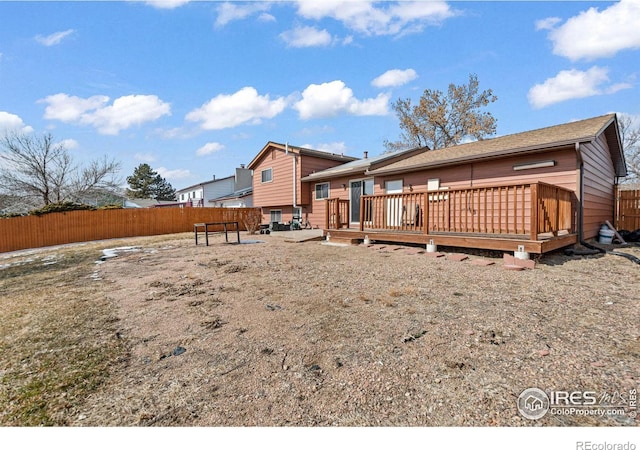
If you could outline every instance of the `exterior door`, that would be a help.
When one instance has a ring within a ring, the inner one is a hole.
[[[350,212],[349,212],[351,224],[359,224],[360,222],[361,195],[373,195],[373,191],[374,179],[365,179],[363,180],[356,180],[350,181]]]

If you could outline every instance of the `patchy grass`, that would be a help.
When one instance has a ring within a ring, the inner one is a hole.
[[[0,270],[0,393],[0,424],[7,426],[58,426],[67,424],[75,412],[75,406],[102,383],[108,376],[110,369],[126,356],[123,342],[117,333],[117,320],[112,313],[110,300],[92,286],[95,282],[89,279],[99,252],[95,245],[73,250],[62,250],[43,258],[36,254],[25,258],[12,258],[14,262]]]

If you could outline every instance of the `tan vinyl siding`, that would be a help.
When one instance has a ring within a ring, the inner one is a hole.
[[[587,239],[596,237],[602,223],[607,220],[613,222],[614,210],[614,193],[615,173],[605,136],[601,135],[595,142],[581,145],[581,151],[584,164],[584,171],[583,190],[584,194],[583,205],[583,238]]]

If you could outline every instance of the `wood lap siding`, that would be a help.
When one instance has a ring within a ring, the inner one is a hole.
[[[349,198],[349,187],[345,190],[342,186],[343,183],[348,186],[349,180],[348,176],[327,181],[310,182],[309,190],[311,198],[311,206],[309,214],[309,220],[313,227],[317,226],[323,227],[326,219],[326,200],[315,200],[315,185],[319,183],[329,182],[329,198],[338,198],[348,200]]]
[[[293,201],[293,164],[291,155],[285,155],[285,152],[277,149],[273,149],[266,153],[264,157],[254,169],[253,186],[253,199],[254,205],[265,208],[266,207],[281,205],[292,205]],[[262,170],[272,168],[272,182],[263,183],[261,178]],[[275,154],[275,159],[271,156]]]
[[[333,160],[303,155],[299,158],[301,162],[298,166],[299,180],[304,177],[316,172],[328,169],[342,164],[344,163]],[[299,204],[312,206],[315,197],[314,188],[316,183],[312,182],[310,183],[301,183],[300,188],[301,195],[299,199]],[[324,208],[322,208],[322,215],[324,215]],[[316,214],[315,207],[312,212]]]
[[[583,239],[589,239],[597,236],[601,225],[607,220],[613,221],[614,211],[614,191],[615,173],[604,133],[597,140],[592,143],[581,145],[581,152],[584,164],[583,197]]]
[[[385,181],[403,179],[405,193],[411,184],[414,191],[425,191],[428,179],[439,178],[441,188],[456,189],[495,185],[534,183],[539,181],[576,191],[577,187],[577,172],[575,151],[571,149],[566,149],[538,154],[506,158],[496,160],[466,164],[397,175],[390,175],[376,178],[376,186],[383,189]],[[532,163],[545,160],[556,160],[556,165],[552,167],[514,171],[513,165]]]

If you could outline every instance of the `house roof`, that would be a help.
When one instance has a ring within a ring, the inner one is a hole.
[[[138,198],[134,199],[124,199],[124,206],[131,208],[131,207],[146,208],[175,205],[179,205],[179,202],[175,201],[170,201],[160,200],[148,198]]]
[[[220,178],[209,180],[189,186],[175,191],[178,193],[191,190],[195,188],[202,187],[206,185],[230,179],[235,178],[235,175],[231,175],[223,178]]]
[[[353,157],[312,149],[273,142],[269,141],[247,166],[248,169],[253,169],[270,148],[276,148],[285,151],[289,151],[297,154],[338,161],[341,162],[349,162],[358,159]]]
[[[591,142],[605,132],[617,176],[625,176],[627,171],[615,113],[597,117],[510,135],[467,143],[447,148],[430,151],[426,149],[413,156],[396,161],[390,164],[373,164],[367,173],[372,175],[393,174],[458,164],[484,159],[489,159],[524,153],[532,153],[582,143]]]
[[[422,148],[417,148],[391,154],[385,154],[353,161],[337,166],[313,173],[305,177],[300,181],[306,182],[322,180],[355,174],[363,173],[369,169],[372,165],[382,163],[388,164],[400,159],[409,157],[424,151]]]
[[[209,200],[210,203],[212,203],[230,199],[234,199],[248,197],[246,196],[252,195],[253,191],[253,187],[249,187],[233,192],[233,193]]]

